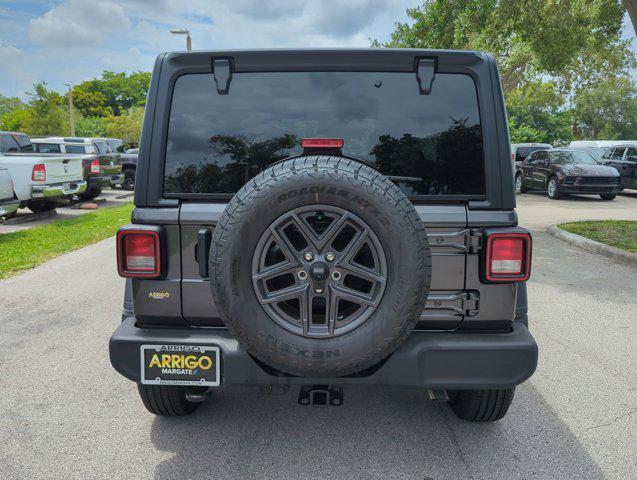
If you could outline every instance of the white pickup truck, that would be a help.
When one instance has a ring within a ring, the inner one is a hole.
[[[39,212],[54,209],[61,200],[83,193],[87,187],[87,183],[83,179],[82,158],[77,156],[52,156],[33,153],[33,147],[28,136],[22,133],[8,132],[0,132],[0,166],[8,170],[13,180],[14,190],[21,207],[26,207],[35,212]]]

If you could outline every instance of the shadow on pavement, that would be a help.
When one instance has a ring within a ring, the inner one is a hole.
[[[293,386],[285,395],[268,395],[249,388],[228,388],[218,392],[192,416],[184,418],[155,418],[151,433],[152,442],[160,450],[175,454],[156,466],[155,478],[337,478],[405,478],[412,479],[507,478],[603,478],[603,474],[570,430],[551,409],[530,382],[518,388],[509,416],[496,424],[472,424],[459,421],[443,403],[427,402],[424,390],[345,386],[344,406],[322,408],[298,406],[296,399],[298,388]]]

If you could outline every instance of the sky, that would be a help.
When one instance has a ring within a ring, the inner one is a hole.
[[[151,71],[156,54],[164,51],[185,50],[185,37],[168,33],[172,29],[187,27],[191,32],[194,50],[245,48],[344,47],[368,47],[371,39],[387,40],[394,28],[395,21],[407,21],[406,9],[417,5],[419,0],[167,0],[0,0],[0,94],[24,98],[35,82],[44,81],[53,89],[61,91],[66,83],[76,84],[98,76],[104,70],[133,72],[139,70]],[[623,36],[633,40],[633,48],[637,53],[637,40],[626,15]]]

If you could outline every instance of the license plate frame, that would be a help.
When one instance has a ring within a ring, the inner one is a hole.
[[[217,387],[221,385],[221,356],[220,347],[213,345],[188,345],[166,344],[142,344],[140,348],[140,383],[147,385],[200,386]],[[212,365],[205,369],[200,360],[203,356],[212,359]],[[169,355],[168,364],[164,361],[164,355]],[[193,361],[197,361],[197,368],[187,368],[194,365]],[[162,366],[166,364],[169,368]],[[153,355],[158,355],[156,359]],[[159,365],[149,365],[159,363]]]

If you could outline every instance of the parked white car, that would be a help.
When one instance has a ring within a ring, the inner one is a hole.
[[[88,184],[83,180],[82,161],[82,156],[43,156],[33,153],[33,147],[28,136],[22,133],[8,132],[0,132],[0,167],[4,167],[10,172],[14,185],[14,192],[22,207],[27,207],[36,212],[55,209],[60,200],[84,193]]]
[[[524,161],[527,156],[534,151],[539,150],[549,150],[553,148],[552,144],[542,143],[519,143],[515,144],[511,144],[511,157],[514,164]]]
[[[569,145],[570,148],[580,148],[584,147],[589,148],[603,148],[612,147],[620,145],[637,145],[637,140],[633,141],[627,140],[580,140],[576,141],[571,141]]]
[[[16,197],[14,191],[12,178],[8,169],[4,167],[0,167],[0,218],[4,218],[9,216],[16,212],[19,206],[19,202]]]

